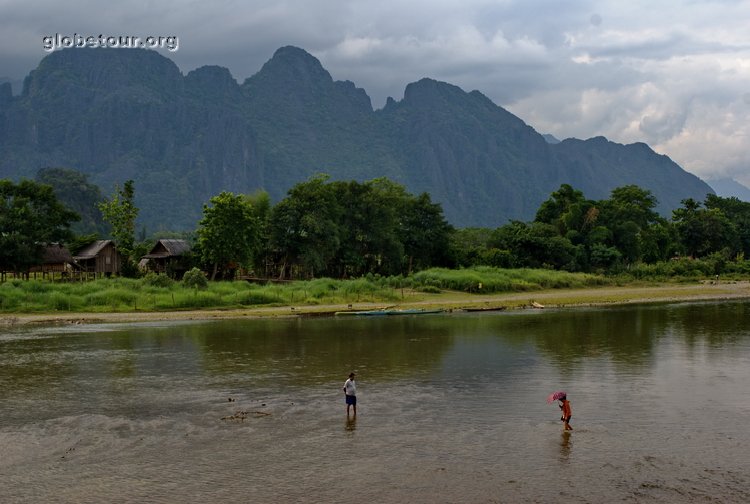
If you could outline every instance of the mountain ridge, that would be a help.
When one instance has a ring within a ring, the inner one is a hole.
[[[666,214],[686,197],[702,200],[713,189],[643,143],[620,145],[598,136],[587,140],[568,139],[553,144],[522,120],[477,91],[467,92],[454,85],[425,77],[407,85],[402,100],[388,99],[384,107],[375,111],[365,90],[348,81],[336,81],[317,59],[299,47],[287,46],[278,49],[257,73],[238,83],[226,68],[209,64],[183,75],[171,60],[151,50],[69,49],[49,54],[25,80],[22,94],[14,97],[6,84],[0,86],[0,178],[32,177],[39,168],[63,166],[84,172],[107,193],[113,185],[133,177],[142,223],[152,229],[192,229],[199,218],[203,202],[223,190],[249,193],[262,188],[279,201],[290,187],[320,172],[328,173],[335,179],[367,180],[383,176],[405,185],[410,192],[429,192],[454,225],[497,227],[511,219],[530,220],[541,202],[563,183],[569,183],[593,199],[604,198],[617,186],[636,183],[652,191],[660,203],[659,210]]]

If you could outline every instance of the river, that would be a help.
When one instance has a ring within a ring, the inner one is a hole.
[[[46,502],[324,502],[423,503],[450,502],[750,502],[750,302],[732,301],[505,312],[357,318],[263,319],[1,328],[0,338],[0,503]],[[572,432],[563,433],[558,406],[545,403],[548,393],[560,389],[567,391],[573,409]],[[341,388],[350,370],[357,372],[358,415],[348,419]]]

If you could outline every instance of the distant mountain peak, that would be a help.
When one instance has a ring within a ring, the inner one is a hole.
[[[239,85],[227,68],[213,65],[209,65],[200,67],[188,73],[185,77],[186,90],[192,93],[199,98],[211,97],[230,100],[236,106],[236,101],[240,99],[240,89]]]
[[[306,115],[323,109],[337,110],[343,106],[353,114],[372,113],[371,100],[363,89],[357,87],[350,81],[334,81],[329,72],[324,69],[319,60],[305,50],[292,46],[286,46],[277,50],[269,61],[265,63],[259,72],[244,81],[242,87],[256,110],[264,110],[273,114],[286,114],[287,118],[296,117],[300,120],[307,121]]]
[[[192,76],[196,78],[204,78],[221,80],[226,81],[235,81],[230,72],[227,68],[215,65],[204,65],[188,73],[188,77]]]
[[[53,52],[42,59],[38,67],[29,74],[25,81],[23,94],[47,93],[47,89],[54,94],[54,88],[68,83],[94,90],[110,90],[124,88],[134,85],[160,90],[167,89],[171,90],[182,82],[182,75],[176,64],[170,59],[163,56],[156,51],[144,49],[73,48]]]
[[[434,104],[435,101],[451,101],[457,99],[463,99],[468,95],[460,87],[444,82],[428,78],[423,78],[407,85],[404,94],[404,101],[416,104],[425,103]]]
[[[298,83],[296,87],[313,86],[330,83],[334,81],[329,72],[325,70],[319,60],[306,51],[294,46],[286,46],[278,49],[269,61],[264,64],[260,71],[248,80],[271,79],[279,79]]]

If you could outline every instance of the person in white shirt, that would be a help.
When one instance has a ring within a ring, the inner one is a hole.
[[[353,407],[354,415],[355,417],[357,412],[356,399],[356,392],[355,373],[351,372],[343,387],[344,392],[347,406],[347,417],[350,413],[350,408]]]

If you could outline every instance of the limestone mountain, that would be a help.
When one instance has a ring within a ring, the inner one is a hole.
[[[384,109],[374,110],[365,91],[346,81],[335,81],[318,60],[300,48],[283,47],[255,74],[240,85],[224,67],[205,66],[183,75],[171,60],[148,50],[72,49],[50,53],[25,80],[21,95],[14,96],[8,83],[0,84],[0,178],[33,178],[39,169],[50,167],[72,168],[82,172],[107,195],[115,184],[134,178],[140,223],[150,229],[194,229],[204,203],[223,190],[247,193],[263,188],[277,201],[295,184],[323,171],[336,179],[366,180],[384,176],[403,184],[413,193],[425,191],[442,204],[448,219],[456,226],[499,226],[511,219],[530,220],[541,202],[563,183],[570,183],[591,198],[605,198],[614,187],[634,183],[653,191],[665,214],[686,197],[702,200],[711,188],[667,158],[657,154],[644,144],[622,146],[597,137],[586,141],[569,139],[553,145],[528,125],[475,90],[468,93],[455,86],[426,78],[408,85],[401,101],[389,99]]]

